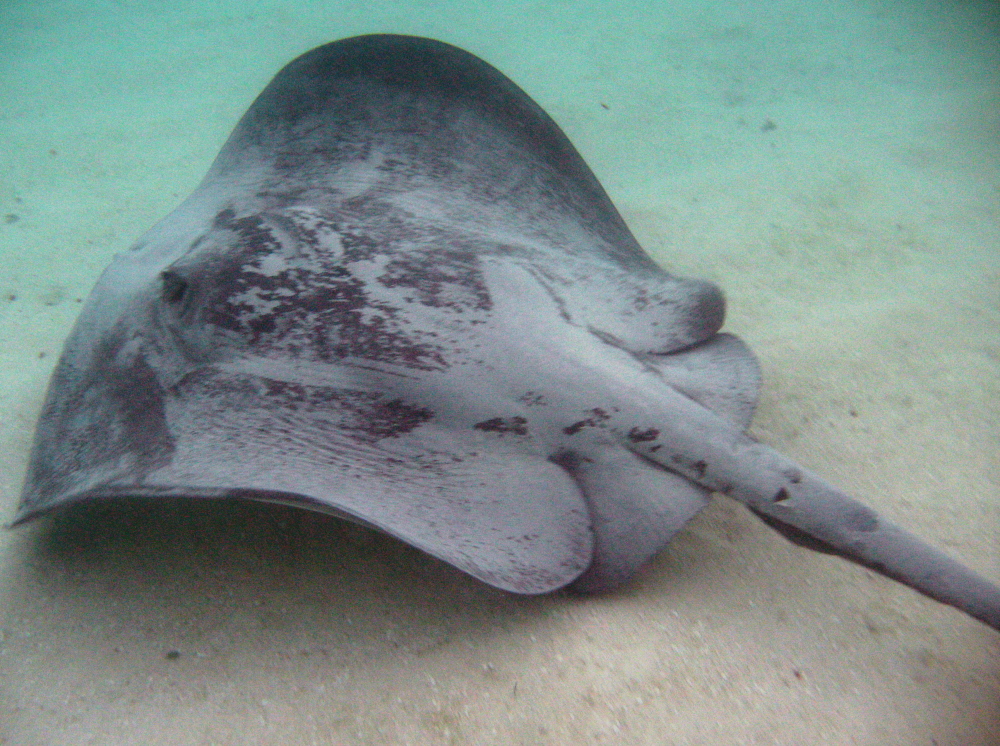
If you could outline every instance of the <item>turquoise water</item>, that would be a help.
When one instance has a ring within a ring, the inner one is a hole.
[[[12,515],[45,383],[82,300],[105,265],[189,193],[250,101],[285,62],[318,44],[363,32],[429,35],[464,47],[500,68],[539,102],[569,134],[647,250],[672,271],[711,278],[728,292],[730,329],[744,337],[761,357],[766,385],[752,432],[995,578],[1000,576],[997,550],[1000,298],[1000,14],[995,3],[920,4],[812,2],[794,3],[502,3],[203,3],[6,3],[0,14],[0,320],[0,508]],[[163,743],[346,743],[995,744],[1000,732],[1000,666],[995,633],[852,566],[790,547],[734,505],[718,500],[632,585],[610,597],[514,599],[492,591],[393,541],[336,522],[267,507],[171,508],[138,521],[98,512],[78,526],[40,523],[0,534],[0,744]]]

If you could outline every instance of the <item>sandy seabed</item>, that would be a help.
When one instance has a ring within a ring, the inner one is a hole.
[[[996,3],[800,2],[634,3],[474,3],[400,4],[220,2],[169,9],[156,2],[11,2],[0,13],[0,293],[0,509],[13,514],[46,381],[82,299],[103,267],[192,190],[242,111],[285,61],[325,41],[366,32],[415,33],[453,42],[487,59],[517,81],[561,124],[599,176],[642,244],[671,271],[710,278],[728,292],[730,330],[746,339],[761,358],[766,383],[752,433],[986,574],[1000,580],[1000,137],[1000,11]],[[285,508],[231,503],[92,506],[0,533],[0,745],[96,744],[780,744],[972,746],[1000,745],[1000,635],[962,615],[846,562],[791,546],[734,503],[718,498],[632,584],[610,596],[521,598],[495,591],[392,539],[330,518]]]

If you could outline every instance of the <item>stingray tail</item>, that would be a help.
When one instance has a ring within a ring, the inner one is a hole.
[[[747,439],[736,448],[738,457],[732,465],[740,478],[715,485],[718,489],[745,504],[767,523],[795,542],[813,549],[838,554],[908,586],[933,599],[957,608],[1000,632],[1000,587],[918,537],[908,532],[772,449]]]
[[[855,534],[846,545],[838,546],[811,535],[796,526],[748,506],[763,521],[794,543],[818,551],[839,555],[908,586],[931,598],[959,609],[995,629],[1000,630],[1000,587],[914,535],[880,517],[877,529],[860,538]],[[857,501],[841,496],[852,503],[860,505]]]
[[[669,428],[643,430],[637,427],[628,436],[630,449],[695,482],[744,503],[771,526],[798,544],[817,550],[838,554],[906,585],[931,598],[957,608],[1000,632],[1000,587],[892,522],[776,451],[756,441],[700,405],[683,397],[674,397],[660,413],[660,421],[670,423]]]

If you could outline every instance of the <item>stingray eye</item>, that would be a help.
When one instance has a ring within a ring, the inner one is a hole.
[[[188,287],[188,282],[179,275],[171,271],[165,271],[161,273],[162,285],[162,296],[165,301],[170,304],[175,305],[182,303],[187,295]]]

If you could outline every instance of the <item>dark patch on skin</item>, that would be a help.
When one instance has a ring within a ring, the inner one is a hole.
[[[385,272],[376,279],[384,286],[391,288],[400,287],[413,289],[416,300],[425,305],[437,308],[447,308],[459,314],[467,310],[487,311],[493,307],[477,258],[467,251],[443,250],[406,254],[395,257],[386,265]]]
[[[474,424],[475,429],[486,432],[493,432],[502,435],[509,433],[519,435],[527,435],[528,431],[526,426],[527,420],[523,417],[516,416],[509,418],[495,418]]]
[[[850,529],[859,532],[871,532],[876,530],[879,525],[879,519],[877,514],[873,511],[863,506],[857,506],[846,516],[845,525]]]
[[[650,428],[643,430],[637,427],[634,427],[629,431],[628,436],[629,440],[636,443],[655,441],[661,432],[655,428]]]
[[[171,463],[176,442],[167,425],[165,414],[165,393],[154,371],[143,357],[124,354],[122,350],[130,340],[124,335],[112,331],[96,345],[87,376],[79,380],[72,373],[69,380],[60,380],[65,373],[60,367],[53,376],[52,384],[73,392],[60,398],[48,400],[40,418],[39,457],[33,460],[29,480],[41,494],[60,494],[82,469],[94,469],[104,464],[127,464],[129,479],[139,482],[148,474]],[[46,455],[47,449],[58,449],[58,454]]]
[[[686,475],[693,474],[695,479],[700,480],[704,478],[708,469],[708,465],[706,461],[700,459],[695,461],[690,461],[681,454],[672,454],[671,461],[675,466],[678,472]],[[721,484],[716,491],[727,494],[727,490],[733,489],[731,485]]]
[[[221,232],[211,238],[226,249],[212,254],[200,272],[188,271],[198,276],[205,295],[199,298],[201,321],[227,333],[230,341],[238,340],[269,355],[286,354],[294,358],[332,362],[348,359],[388,363],[425,371],[446,369],[445,351],[433,333],[410,328],[402,303],[374,294],[365,280],[353,273],[349,253],[358,261],[369,260],[376,249],[375,240],[341,230],[334,221],[314,215],[301,215],[294,213],[254,215],[238,218],[225,209],[215,217]],[[166,296],[175,295],[180,283],[167,278],[181,273],[172,269],[164,274]],[[319,239],[319,227],[335,233],[341,244],[334,248]],[[343,256],[329,256],[335,251]]]
[[[797,470],[793,469],[789,469],[782,472],[785,477],[793,484],[798,484],[801,482],[802,476],[801,472]]]
[[[562,449],[548,459],[561,467],[572,473],[579,469],[582,465],[593,463],[593,459],[587,457],[575,451]]]
[[[161,293],[163,300],[167,303],[173,305],[178,305],[184,300],[188,289],[188,282],[178,273],[167,270],[161,273],[161,283],[162,281]]]
[[[369,432],[383,438],[394,437],[411,431],[434,417],[433,411],[428,408],[408,404],[398,399],[383,403],[379,402],[371,407],[369,411],[373,418]]]
[[[563,431],[566,435],[575,435],[581,430],[586,427],[598,427],[611,417],[605,410],[598,408],[590,409],[592,416],[564,428]]]
[[[232,223],[236,215],[235,211],[231,208],[226,208],[217,213],[213,220],[213,226],[217,228],[228,228]]]
[[[782,503],[790,499],[790,496],[787,490],[783,487],[781,487],[772,499],[772,503]]]
[[[266,255],[281,249],[281,240],[275,234],[272,228],[264,217],[255,214],[239,218],[232,217],[222,227],[236,234],[239,239],[239,246],[244,258]]]
[[[372,443],[408,433],[434,418],[434,410],[407,403],[400,399],[385,400],[384,396],[373,392],[305,385],[283,381],[264,379],[264,394],[272,409],[279,411],[294,410],[325,413],[338,418],[338,428],[360,442]]]
[[[542,394],[532,391],[528,391],[517,399],[517,401],[526,405],[527,406],[543,406],[547,404],[547,401]]]

